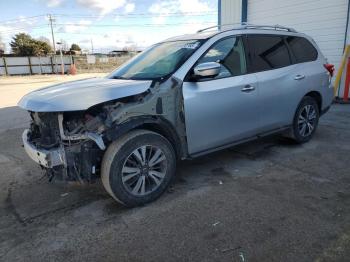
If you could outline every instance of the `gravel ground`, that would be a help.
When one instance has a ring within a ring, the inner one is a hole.
[[[21,134],[28,121],[28,115],[6,99],[15,95],[19,97],[29,90],[25,84],[34,79],[30,77],[15,78],[0,78],[1,101],[0,108],[0,261],[240,261],[299,261],[349,261],[350,253],[350,105],[336,105],[321,119],[319,128],[313,140],[305,145],[296,145],[285,139],[274,136],[232,148],[190,161],[179,162],[176,182],[159,200],[141,208],[126,209],[109,197],[99,182],[92,185],[83,185],[59,183],[49,183],[41,171],[25,154],[21,145]],[[53,79],[44,77],[44,81],[33,88],[45,85]]]

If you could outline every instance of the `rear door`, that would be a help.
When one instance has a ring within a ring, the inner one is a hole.
[[[292,122],[296,107],[299,102],[298,89],[302,90],[300,86],[305,80],[301,75],[299,80],[295,80],[299,73],[296,65],[293,65],[291,55],[285,42],[284,36],[277,35],[255,34],[248,34],[247,37],[250,49],[252,70],[256,73],[259,87],[259,109],[261,113],[261,127],[263,131],[268,131],[280,128],[287,125],[291,124]]]
[[[302,83],[303,87],[307,92],[312,91],[317,91],[321,94],[322,98],[322,104],[323,108],[328,106],[332,103],[333,97],[333,91],[330,87],[330,80],[328,71],[325,69],[324,65],[327,61],[322,54],[318,52],[317,48],[306,38],[298,36],[286,36],[286,42],[290,50],[292,55],[293,63],[296,64],[295,74],[299,76],[300,80],[298,81]]]
[[[188,149],[190,154],[198,153],[225,145],[237,140],[252,136],[256,133],[259,126],[259,112],[256,107],[258,100],[257,80],[255,74],[247,74],[246,54],[243,43],[242,38],[238,36],[232,36],[217,41],[197,62],[196,65],[207,62],[217,62],[221,64],[221,72],[216,78],[202,79],[197,81],[185,80],[183,86],[183,92]]]

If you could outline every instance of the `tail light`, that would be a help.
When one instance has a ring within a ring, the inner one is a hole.
[[[333,77],[335,69],[334,65],[332,64],[326,63],[328,64],[324,64],[325,69],[326,68],[329,73],[331,77]]]

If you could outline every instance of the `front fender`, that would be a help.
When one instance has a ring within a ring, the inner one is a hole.
[[[110,143],[114,141],[131,130],[136,129],[145,129],[156,132],[164,136],[173,146],[176,152],[177,158],[182,158],[187,156],[187,148],[182,141],[179,136],[176,130],[170,122],[164,118],[160,116],[145,116],[147,115],[130,118],[122,123],[114,125],[105,132],[105,139]]]

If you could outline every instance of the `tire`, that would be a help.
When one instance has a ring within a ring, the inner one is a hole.
[[[319,117],[319,110],[318,105],[315,99],[311,97],[307,96],[302,99],[299,105],[293,120],[293,124],[291,132],[291,137],[295,142],[300,143],[304,143],[309,141],[313,136],[316,131],[318,125]]]
[[[175,175],[176,167],[176,156],[173,147],[168,140],[159,134],[146,130],[135,130],[126,134],[110,144],[104,155],[102,162],[101,174],[102,182],[105,188],[110,195],[119,202],[128,207],[142,206],[157,199],[166,189],[171,182]]]

